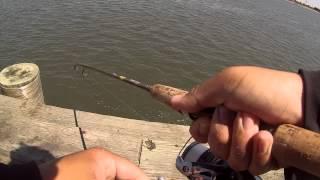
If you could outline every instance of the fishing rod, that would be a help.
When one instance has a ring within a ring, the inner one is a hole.
[[[113,72],[108,72],[88,65],[79,63],[74,65],[74,69],[77,70],[80,66],[82,69],[84,73],[85,68],[86,69],[94,71],[112,78],[120,80],[128,84],[132,85],[148,92],[156,99],[161,102],[171,107],[171,99],[173,96],[180,95],[184,95],[188,93],[188,91],[187,91],[169,86],[160,84],[149,85],[133,79],[129,78],[126,77]],[[214,108],[209,108],[202,111],[195,113],[189,113],[189,117],[193,120],[195,120],[201,116],[210,116],[214,112]]]
[[[77,67],[81,67],[83,68],[92,70],[98,72],[102,74],[125,82],[140,88],[144,90],[151,91],[151,86],[146,84],[144,84],[136,80],[132,79],[126,77],[113,72],[112,73],[104,71],[94,67],[83,64],[75,64],[74,67],[74,69],[77,69]]]
[[[276,161],[284,167],[292,166],[312,174],[320,177],[320,134],[289,124],[281,124],[272,132],[273,136],[272,154]],[[171,106],[171,98],[176,95],[183,95],[188,93],[187,91],[172,87],[160,84],[148,85],[115,73],[111,73],[83,64],[76,64],[73,68],[83,67],[83,73],[85,69],[93,70],[94,71],[122,81],[149,92],[154,97],[161,102]],[[199,169],[198,165],[190,164],[187,157],[182,155],[183,156],[178,156],[176,165],[179,171],[189,177],[191,172],[189,170],[194,168],[197,170]],[[190,119],[195,120],[202,116],[212,116],[215,108],[209,108],[196,113],[189,113]],[[194,149],[196,149],[199,156],[204,152],[198,152],[199,148],[187,147],[184,154],[194,154]],[[206,166],[201,166],[204,173],[208,175]],[[198,174],[195,174],[196,178],[200,176],[202,171]],[[213,177],[209,180],[215,179]],[[215,172],[209,172],[214,174]]]

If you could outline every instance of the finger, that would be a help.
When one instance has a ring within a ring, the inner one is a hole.
[[[189,112],[196,112],[202,109],[210,107],[214,107],[223,104],[224,102],[232,93],[239,85],[242,80],[246,75],[248,71],[242,71],[237,68],[227,68],[222,71],[199,85],[192,89],[192,91],[184,95],[174,96],[171,100],[171,106],[177,110]]]
[[[244,113],[238,113],[236,118],[234,120],[233,125],[232,140],[229,157],[228,158],[228,162],[229,164],[234,170],[239,171],[247,170],[249,168],[249,164],[251,160],[252,144],[252,139],[255,134],[259,132],[259,122],[258,118],[257,118],[252,115],[251,115]]]
[[[190,92],[184,95],[178,95],[171,98],[171,107],[179,111],[188,112],[197,112],[204,108],[199,104],[197,99],[195,95]]]
[[[303,82],[301,78],[298,74],[249,66],[239,66],[237,67],[230,67],[225,69],[213,77],[202,83],[186,96],[173,97],[171,102],[172,106],[178,110],[190,112],[195,112],[205,108],[212,107],[223,104],[230,109],[236,111],[240,111],[252,113],[264,120],[269,124],[276,125],[284,123],[295,124],[299,125],[303,124],[302,117],[303,107],[302,109]]]
[[[235,112],[232,111],[222,106],[218,106],[220,107],[217,107],[212,119],[210,127],[210,129],[208,137],[208,142],[211,150],[216,156],[221,158],[225,160],[227,159],[229,153],[229,149],[231,141],[232,123],[235,117]]]
[[[271,133],[267,131],[260,131],[260,132],[256,134],[253,138],[253,155],[249,168],[249,170],[252,174],[257,175],[264,173],[270,170],[277,169],[276,165],[272,159],[271,152],[273,141],[273,137]]]
[[[206,143],[208,140],[208,134],[210,126],[210,118],[208,117],[201,117],[194,121],[190,127],[190,133],[194,139],[198,142],[202,143]]]

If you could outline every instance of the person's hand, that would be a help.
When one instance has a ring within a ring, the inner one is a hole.
[[[275,164],[271,156],[271,150],[273,138],[270,132],[266,131],[259,131],[259,121],[272,125],[277,125],[285,123],[299,125],[303,125],[302,112],[302,97],[303,83],[301,78],[298,74],[255,67],[231,67],[224,70],[195,88],[189,93],[183,96],[176,96],[172,98],[171,103],[172,107],[180,111],[187,112],[197,112],[203,109],[211,107],[217,107],[215,113],[209,117],[201,117],[193,123],[190,128],[190,132],[197,141],[204,143],[208,142],[213,153],[219,157],[227,161],[232,168],[239,171],[248,170],[253,174],[260,174],[275,168]]]
[[[136,166],[127,160],[112,153],[107,151],[100,148],[91,149],[69,155],[57,160],[40,165],[39,166],[40,172],[43,180],[115,180],[113,179],[122,180],[146,180],[148,179],[142,171]]]

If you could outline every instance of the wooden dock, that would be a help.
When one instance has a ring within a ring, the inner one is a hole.
[[[175,169],[175,160],[179,151],[189,136],[188,130],[187,126],[150,122],[97,114],[45,105],[36,105],[25,100],[20,100],[6,96],[0,95],[0,158],[0,162],[9,163],[19,163],[34,160],[39,163],[91,147],[102,147],[119,155],[127,158],[139,166],[152,180],[162,175],[166,179],[187,179]],[[271,180],[284,179],[281,171],[276,171],[263,175],[263,179],[273,179]],[[147,146],[150,141],[156,144],[154,147]]]
[[[289,0],[294,2],[300,4],[308,8],[310,8],[319,12],[320,12],[320,1],[318,0]]]

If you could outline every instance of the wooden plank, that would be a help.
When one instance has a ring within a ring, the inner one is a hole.
[[[75,127],[75,121],[74,114],[73,110],[69,109],[61,108],[53,106],[41,105],[36,105],[31,102],[27,100],[22,100],[5,96],[1,95],[0,96],[0,113],[11,113],[13,117],[14,116],[23,116],[31,122],[35,121],[42,122],[50,122],[70,127]]]
[[[267,173],[260,175],[261,176],[263,180],[283,180],[285,179],[284,175],[284,171],[283,169],[279,169],[279,170],[270,171]]]
[[[142,147],[140,162],[140,166],[146,173],[149,177],[154,178],[160,176],[164,176],[168,179],[186,179],[175,168],[175,159],[181,147],[189,136],[188,126],[177,125],[142,121],[111,116],[95,114],[81,111],[77,111],[78,122],[81,127],[86,131],[100,132],[104,132],[110,134],[117,134],[130,139],[143,139],[143,141],[152,140],[156,145],[156,149],[150,151],[144,144]],[[283,170],[278,171],[272,171],[263,175],[264,180],[283,180]],[[97,142],[94,144],[98,146],[108,142],[107,138],[105,142]],[[125,146],[121,146],[122,150],[119,154],[126,153]],[[133,160],[130,156],[129,159]]]
[[[156,179],[159,177],[163,177],[167,180],[172,179],[172,180],[181,179],[187,179],[176,169],[175,165],[177,156],[182,147],[177,144],[182,144],[178,142],[177,143],[158,140],[154,141],[154,140],[151,141],[155,144],[153,149],[148,148],[148,143],[151,139],[143,139],[143,145],[142,147],[140,168],[152,179]],[[279,169],[281,170],[270,171],[267,173],[260,175],[263,180],[284,180],[284,176],[283,169]]]
[[[52,123],[32,121],[31,119],[19,116],[12,116],[11,114],[5,115],[5,113],[0,113],[0,145],[0,162],[9,163],[20,163],[29,161],[34,160],[40,163],[58,157],[71,153],[78,151],[83,150],[80,137],[79,129],[74,127],[74,128],[60,126],[56,124]]]
[[[304,6],[315,10],[319,12],[320,12],[320,4],[319,0],[289,0],[297,3],[298,3]]]
[[[43,105],[36,105],[25,100],[20,100],[0,95],[0,144],[1,142],[0,151],[0,161],[8,163],[11,161],[18,162],[22,162],[31,160],[35,160],[39,162],[58,157],[74,152],[79,151],[83,149],[81,141],[79,129],[74,126],[74,116],[72,110],[66,109]]]
[[[182,147],[180,144],[182,144],[185,142],[174,141],[154,140],[146,138],[143,141],[140,163],[140,168],[152,179],[156,179],[159,177],[163,177],[167,180],[174,179],[187,179],[176,169],[175,165],[177,156]],[[150,140],[154,144],[154,148],[150,148]]]
[[[151,178],[162,176],[168,179],[186,179],[175,168],[175,159],[181,147],[189,136],[188,127],[179,125],[150,122],[96,114],[79,111],[77,113],[79,125],[82,127],[84,139],[88,147],[98,146],[103,147],[129,159],[140,166]],[[60,108],[52,106],[36,106],[28,102],[7,97],[0,95],[0,162],[10,162],[12,158],[16,162],[21,162],[29,160],[34,160],[41,162],[68,154],[73,152],[82,150],[82,144],[78,128],[75,127],[75,123],[73,110]],[[263,176],[265,180],[272,179],[284,179],[282,171],[272,171]],[[145,142],[151,139],[155,144],[155,149],[149,150]]]
[[[120,133],[115,133],[106,128],[105,131],[96,131],[95,129],[91,129],[81,128],[82,130],[84,139],[87,147],[101,147],[130,160],[137,165],[139,164],[139,160],[141,148],[141,139],[133,137],[128,136]]]
[[[169,141],[172,139],[176,139],[180,142],[184,141],[189,136],[190,136],[188,131],[190,127],[180,125],[168,124],[164,123],[150,122],[138,120],[123,118],[112,116],[103,115],[81,111],[77,111],[77,116],[78,122],[80,127],[87,129],[93,129],[99,131],[105,132],[106,130],[112,133],[120,133],[125,134],[133,138],[140,138],[138,139],[146,138],[157,139],[161,140],[161,139]]]
[[[81,111],[77,111],[77,117],[79,125],[85,132],[84,136],[85,138],[85,142],[91,144],[88,146],[101,146],[107,149],[114,150],[119,154],[128,158],[137,164],[140,156],[136,156],[141,154],[140,159],[140,167],[152,178],[159,176],[164,176],[168,179],[186,179],[175,169],[175,160],[178,153],[182,146],[183,146],[189,135],[187,126],[176,125],[143,121],[96,114]],[[156,143],[156,149],[151,151],[141,143],[145,143],[146,140],[151,140]],[[133,141],[135,145],[130,145]],[[137,152],[135,156],[133,152]]]

